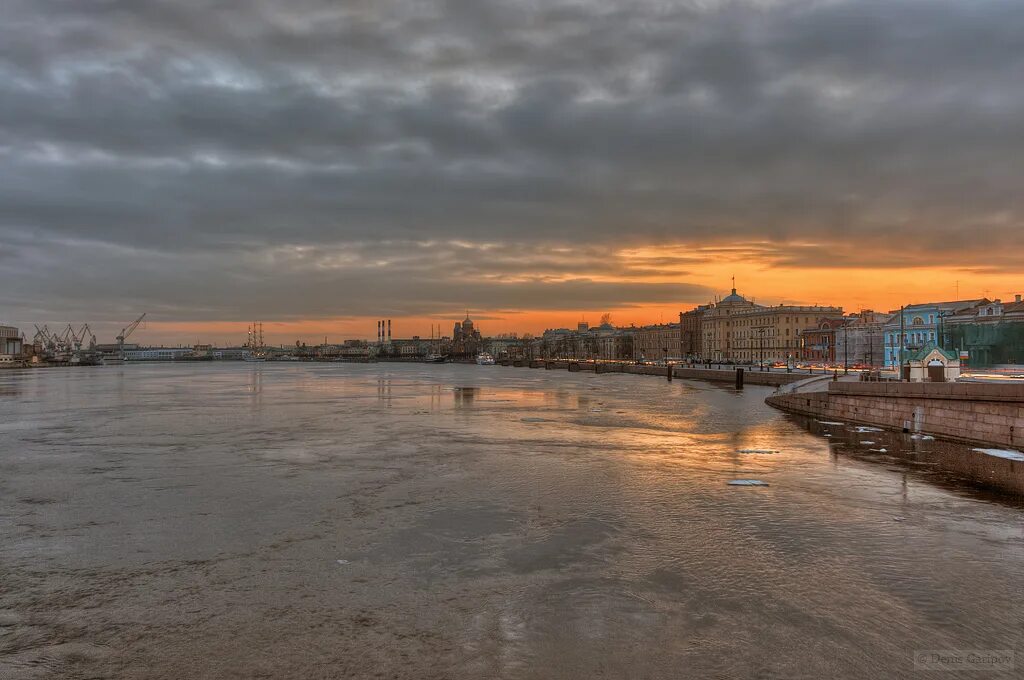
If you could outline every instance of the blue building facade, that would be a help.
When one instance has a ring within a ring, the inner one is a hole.
[[[907,306],[902,309],[902,326],[901,313],[898,309],[883,327],[884,347],[884,367],[892,369],[899,367],[902,347],[902,360],[907,360],[910,354],[919,350],[928,344],[943,346],[944,319],[963,310],[988,302],[984,299],[916,304]]]

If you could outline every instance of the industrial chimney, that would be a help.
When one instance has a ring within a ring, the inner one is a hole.
[[[391,321],[389,318],[387,321],[387,340],[390,345],[391,342],[392,335],[391,328]]]

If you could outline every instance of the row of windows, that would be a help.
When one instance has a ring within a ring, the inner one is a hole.
[[[748,327],[752,326],[759,327],[769,327],[770,325],[793,324],[803,324],[807,326],[811,326],[817,322],[815,317],[780,317],[775,321],[768,319],[758,318],[737,319],[733,321],[725,321],[726,326],[734,325]]]
[[[935,342],[935,331],[917,331],[903,334],[904,344],[908,342],[916,343],[920,343],[928,341]],[[900,333],[888,333],[886,336],[886,344],[892,346],[898,345]]]

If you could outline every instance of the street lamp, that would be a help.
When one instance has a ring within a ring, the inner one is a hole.
[[[844,375],[848,374],[849,367],[848,354],[848,325],[844,325]]]
[[[762,372],[764,371],[764,346],[765,328],[758,328],[759,338],[759,367]]]

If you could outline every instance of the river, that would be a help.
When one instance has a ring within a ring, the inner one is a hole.
[[[1024,505],[880,454],[869,433],[787,417],[762,403],[768,391],[639,376],[455,365],[374,364],[196,363],[0,371],[0,677],[7,678],[822,678],[914,678],[916,657],[927,650],[1017,650],[1024,655]],[[1004,670],[943,673],[942,677],[1021,677]],[[768,486],[729,486],[736,479],[757,479]]]

